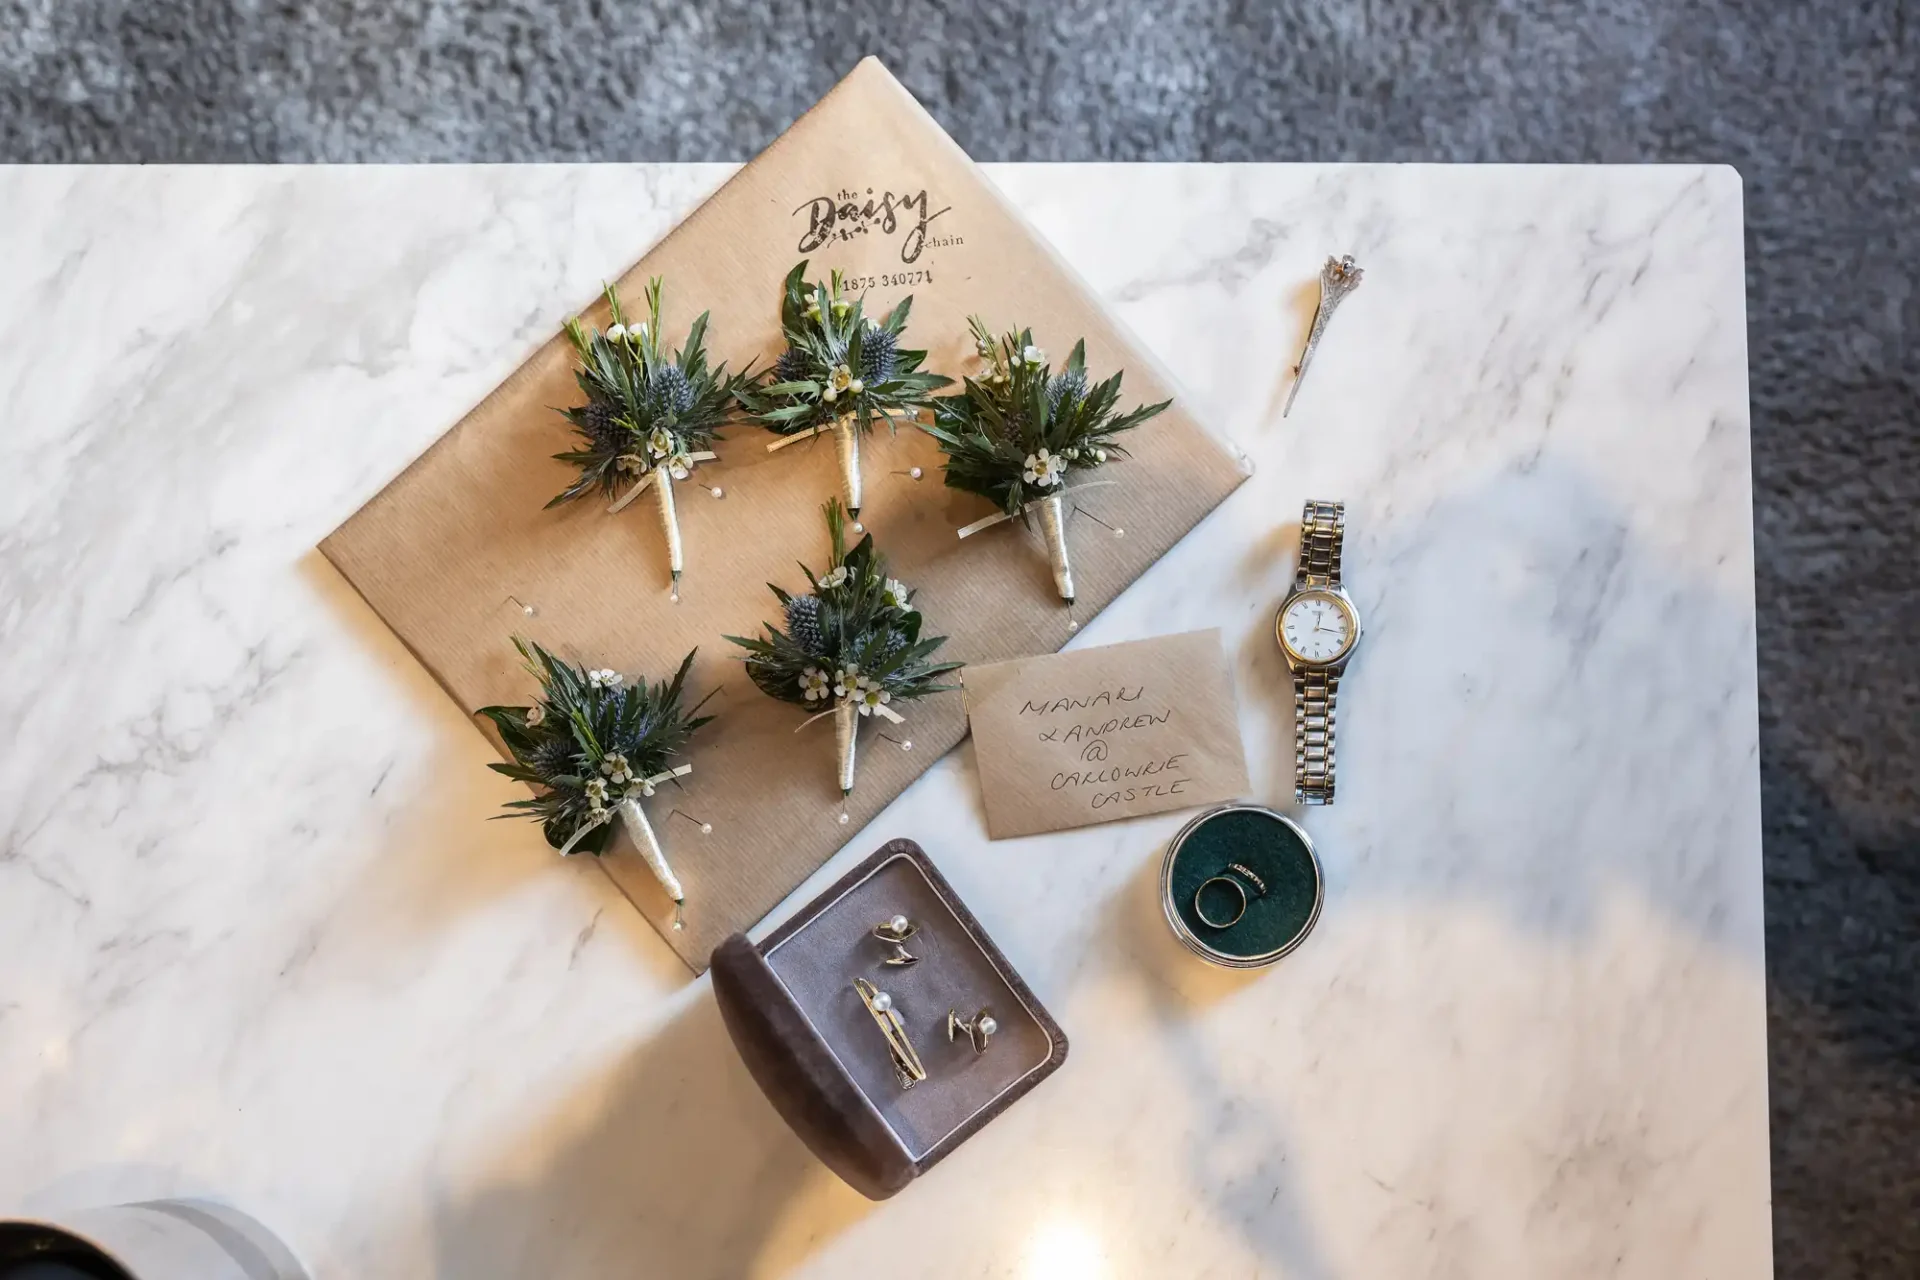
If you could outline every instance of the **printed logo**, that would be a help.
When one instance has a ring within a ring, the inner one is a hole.
[[[797,244],[798,253],[809,254],[833,241],[848,242],[862,236],[878,234],[884,237],[901,236],[899,254],[901,263],[916,263],[925,250],[963,244],[961,235],[932,236],[928,230],[936,219],[951,211],[951,206],[933,210],[928,192],[896,193],[868,188],[862,193],[846,189],[813,198],[793,209],[793,217],[806,217],[807,225]]]

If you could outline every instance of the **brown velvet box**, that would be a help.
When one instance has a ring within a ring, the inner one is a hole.
[[[1062,1065],[1068,1049],[1065,1035],[916,843],[898,839],[883,846],[757,946],[738,933],[718,945],[709,962],[715,996],[729,1033],[754,1079],[801,1140],[840,1177],[872,1200],[894,1195]],[[928,1077],[909,1090],[898,1084],[884,1037],[852,984],[861,976],[891,994]],[[898,913],[910,917],[917,929],[908,946],[919,962],[902,968],[885,965],[888,949],[870,930]],[[1000,1025],[983,1053],[977,1054],[964,1036],[950,1042],[946,1029],[949,1009],[969,1018],[984,1007]]]

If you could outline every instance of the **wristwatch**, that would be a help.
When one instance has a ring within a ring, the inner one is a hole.
[[[1277,639],[1293,676],[1296,722],[1296,801],[1305,805],[1331,804],[1335,793],[1335,707],[1340,678],[1362,633],[1357,609],[1341,583],[1344,502],[1307,501],[1302,518],[1301,547],[1293,588],[1279,607],[1275,623]]]

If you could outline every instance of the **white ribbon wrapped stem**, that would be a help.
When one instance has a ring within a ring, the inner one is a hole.
[[[629,791],[610,808],[602,809],[586,818],[559,851],[563,857],[569,855],[583,838],[618,815],[632,842],[673,902],[675,908],[674,929],[684,928],[683,904],[685,899],[684,889],[674,873],[636,795]],[[650,796],[658,785],[687,775],[693,770],[689,763],[638,781],[640,794]]]
[[[1013,518],[1009,513],[1001,512],[971,523],[958,529],[957,534],[958,538],[963,539]]]
[[[1008,513],[999,512],[961,527],[957,531],[957,537],[963,539],[1015,518]],[[1069,492],[1076,493],[1085,489],[1116,484],[1113,480],[1077,482]]]
[[[904,718],[889,707],[882,704],[873,706],[870,711],[896,725],[904,724]],[[844,701],[835,704],[803,721],[795,730],[796,734],[815,722],[835,713],[840,705],[844,705]]]
[[[771,453],[821,434],[830,428],[816,426],[793,434],[783,436],[766,446],[766,451]]]
[[[649,470],[608,508],[609,514],[615,514],[623,510],[640,496],[652,484],[657,467]],[[717,459],[717,454],[711,451],[700,451],[687,455],[689,460],[695,463]]]

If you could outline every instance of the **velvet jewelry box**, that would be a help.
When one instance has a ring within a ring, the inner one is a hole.
[[[718,945],[709,962],[714,992],[727,1029],[754,1080],[804,1143],[841,1178],[872,1200],[891,1197],[1063,1065],[1068,1043],[1060,1028],[916,843],[895,839],[868,858],[758,945],[737,933]],[[927,1075],[908,1089],[897,1076],[885,1036],[854,984],[860,977],[887,993]],[[914,923],[907,945],[915,964],[887,965],[893,949],[873,928],[902,914]],[[998,1027],[978,1053],[966,1034],[949,1035],[949,1012],[971,1020],[986,1010]]]

